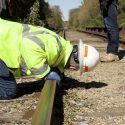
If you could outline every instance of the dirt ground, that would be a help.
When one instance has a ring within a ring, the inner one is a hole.
[[[54,108],[54,116],[55,116],[53,125],[125,125],[125,67],[125,58],[122,58],[124,54],[124,49],[120,47],[121,60],[117,62],[107,63],[99,63],[95,69],[91,72],[85,73],[81,76],[79,75],[79,71],[75,72],[68,70],[65,71],[65,77],[61,84],[60,88],[57,88],[58,90],[56,94]],[[30,79],[30,81],[26,79],[17,79],[18,85],[18,93],[17,98],[12,100],[6,101],[0,101],[0,125],[30,125],[32,117],[38,102],[42,87],[41,84],[40,86],[41,81],[34,81],[34,79]],[[100,54],[100,57],[104,55],[106,51],[106,47],[107,43],[105,43],[102,39],[91,36],[73,31],[66,32],[66,36],[67,40],[74,41],[71,43],[78,43],[79,39],[82,39],[84,42],[96,47]]]
[[[69,71],[66,72],[69,78],[77,80],[75,82],[75,84],[79,83],[78,84],[78,85],[79,86],[75,85],[75,87],[68,89],[67,93],[69,93],[64,96],[64,102],[65,108],[64,112],[65,116],[66,125],[125,125],[125,73],[125,58],[122,57],[125,53],[124,49],[120,47],[119,49],[120,51],[120,56],[121,60],[117,62],[107,63],[102,63],[100,62],[94,70],[90,72],[86,73],[85,72],[82,76],[78,76],[79,72],[75,72]],[[89,44],[97,48],[97,49],[100,53],[100,57],[104,55],[106,51],[106,49],[107,43],[104,43],[101,39],[88,36],[82,34],[77,36],[75,32],[73,33],[76,35],[73,35],[76,40],[80,38],[83,39],[84,42]],[[69,32],[69,39],[71,39],[72,41],[71,35]],[[69,109],[69,110],[67,114],[67,109]]]

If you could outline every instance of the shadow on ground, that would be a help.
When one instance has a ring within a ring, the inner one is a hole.
[[[97,82],[93,81],[88,83],[80,82],[74,79],[66,77],[65,76],[61,83],[59,87],[58,85],[57,88],[55,98],[53,111],[52,124],[50,125],[63,125],[64,121],[64,111],[63,100],[63,96],[66,95],[66,90],[73,88],[81,88],[88,89],[97,88],[97,89],[107,86],[107,84],[99,82]],[[43,89],[44,82],[40,80],[38,81],[28,83],[30,82],[28,82],[16,85],[18,89],[16,98],[20,97],[24,95],[31,94],[34,92],[41,92],[42,87]]]
[[[93,82],[83,83],[85,82],[80,82],[74,79],[66,77],[63,78],[65,79],[63,79],[59,88],[59,92],[63,90],[67,90],[71,88],[78,88],[78,87],[86,89],[96,88],[100,88],[106,86],[107,86],[107,84],[99,82],[91,81]],[[26,82],[21,84],[17,84],[17,96],[15,97],[20,97],[24,95],[31,94],[34,92],[41,92],[42,87],[43,89],[44,81],[40,80],[37,81],[33,82]]]
[[[66,95],[66,90],[73,88],[79,88],[88,89],[97,88],[97,89],[107,86],[107,84],[105,83],[97,82],[93,81],[88,83],[80,82],[76,80],[71,78],[65,77],[61,84],[60,88],[59,89],[57,88],[56,96],[55,100],[54,109],[54,114],[52,125],[64,125],[64,111],[63,100],[63,96]]]
[[[41,92],[42,87],[43,89],[44,82],[42,80],[38,80],[38,81],[31,82],[27,82],[19,84],[17,84],[17,94],[16,98],[18,98],[24,95],[31,94],[34,92]]]
[[[107,84],[106,83],[96,82],[95,81],[84,83],[86,82],[80,82],[76,80],[71,78],[65,77],[65,79],[63,81],[63,85],[62,85],[65,90],[66,88],[66,90],[70,88],[76,88],[80,87],[86,89],[97,88],[101,88],[107,86]]]
[[[119,52],[118,54],[120,61],[123,57],[124,59],[125,54],[125,50],[119,50]]]

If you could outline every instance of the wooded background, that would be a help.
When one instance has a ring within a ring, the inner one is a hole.
[[[82,30],[86,28],[87,27],[103,27],[103,20],[102,18],[98,0],[83,0],[78,8],[73,8],[75,9],[70,10],[69,16],[69,20],[66,22],[63,21],[63,16],[59,6],[56,6],[50,7],[50,5],[42,0],[10,0],[12,1],[11,4],[12,16],[11,20],[12,20],[25,23],[29,23],[34,25],[38,25],[45,26],[52,29],[62,29],[65,23],[67,27],[71,29],[78,29]],[[119,27],[125,28],[125,1],[123,0],[119,0],[118,9],[118,21]]]
[[[80,7],[75,9],[72,9],[70,12],[69,22],[69,26],[70,28],[74,28],[83,29],[87,27],[102,27],[103,25],[103,20],[102,18],[100,9],[99,4],[99,0],[83,0],[83,2],[82,2]],[[117,7],[118,11],[118,21],[119,27],[125,27],[125,4],[124,0],[118,0],[118,2],[119,2]]]

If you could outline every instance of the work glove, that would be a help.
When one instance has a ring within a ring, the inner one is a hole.
[[[60,76],[61,80],[64,78],[64,71],[63,73],[61,72],[60,71],[57,67],[52,67],[51,70],[53,72],[55,72]]]
[[[58,73],[51,71],[53,72],[51,72],[47,75],[45,79],[48,80],[56,80],[58,85],[60,84],[61,78]]]

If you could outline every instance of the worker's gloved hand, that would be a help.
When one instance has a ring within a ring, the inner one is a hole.
[[[61,78],[58,74],[58,73],[51,71],[53,72],[51,72],[46,76],[46,80],[56,80],[58,84],[58,86],[61,80]]]
[[[61,80],[64,78],[64,71],[62,74],[59,69],[55,67],[54,67],[50,69],[52,70],[50,71],[55,72],[60,76]]]

